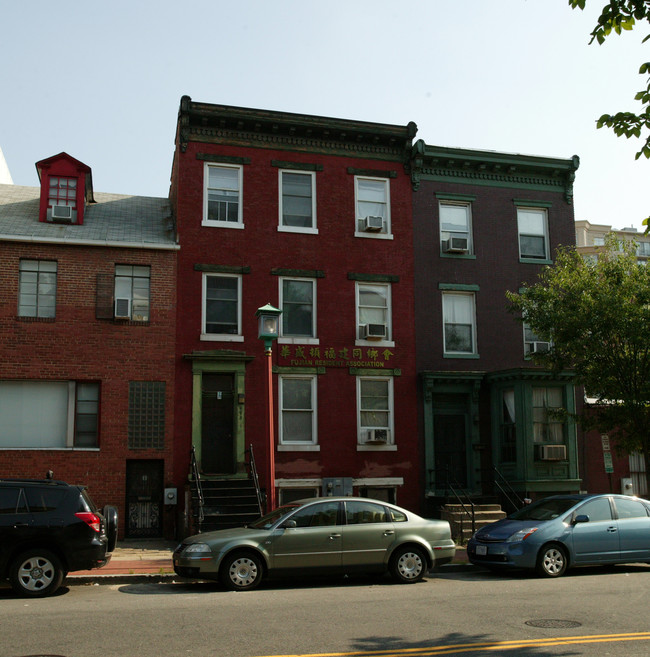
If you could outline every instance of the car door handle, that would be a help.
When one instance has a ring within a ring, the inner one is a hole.
[[[18,528],[27,527],[30,525],[27,523],[17,523],[13,525],[13,528]]]
[[[395,534],[394,530],[387,530],[383,532],[384,537],[385,536],[390,536]]]
[[[337,534],[332,534],[329,536],[330,540],[334,540],[340,538],[341,536],[341,534],[335,533]]]
[[[608,527],[607,530],[609,533],[613,533],[617,532],[617,528],[615,527]]]

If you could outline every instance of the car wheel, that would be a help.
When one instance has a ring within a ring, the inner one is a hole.
[[[9,572],[10,583],[16,593],[24,597],[44,597],[53,594],[62,584],[65,574],[64,570],[58,557],[47,549],[32,549],[21,554],[12,562]]]
[[[261,560],[258,556],[251,552],[237,552],[225,558],[221,567],[220,574],[223,585],[232,590],[250,590],[256,588],[262,580],[264,572]]]
[[[107,544],[107,552],[109,553],[113,552],[116,546],[118,526],[118,514],[117,510],[114,506],[106,505],[102,511],[102,515],[104,516],[106,524]]]
[[[413,583],[419,581],[425,576],[427,568],[427,559],[419,548],[405,547],[397,549],[391,558],[390,565],[390,572],[394,579],[401,583]]]
[[[568,565],[567,555],[565,550],[558,545],[548,545],[543,547],[538,556],[536,569],[540,575],[548,577],[558,577],[564,574]]]

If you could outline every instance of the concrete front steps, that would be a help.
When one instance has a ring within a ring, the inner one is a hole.
[[[441,510],[441,519],[446,520],[450,523],[453,538],[457,544],[465,544],[473,534],[471,517],[466,511],[471,513],[472,508],[470,504],[465,504],[464,511],[462,505],[458,504],[445,504]],[[500,504],[474,504],[475,531],[484,526],[503,518],[507,515],[501,508]]]

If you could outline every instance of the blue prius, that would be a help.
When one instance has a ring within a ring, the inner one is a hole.
[[[479,529],[470,540],[467,547],[468,558],[474,564],[497,570],[509,568],[536,569],[541,576],[559,577],[571,566],[641,562],[650,563],[650,502],[636,497],[610,494],[588,495],[576,494],[547,497],[527,506],[507,517]]]

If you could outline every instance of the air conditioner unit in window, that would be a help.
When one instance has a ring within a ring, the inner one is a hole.
[[[52,219],[65,220],[71,221],[73,215],[72,214],[73,208],[70,206],[54,205],[52,208],[51,215]]]
[[[387,334],[387,326],[384,324],[366,324],[361,326],[361,335],[362,339],[374,339],[376,340],[385,339]]]
[[[556,461],[561,460],[566,460],[566,445],[540,445],[540,460]]]
[[[443,252],[448,253],[467,253],[468,249],[468,238],[464,237],[451,237],[450,239],[443,241]]]
[[[115,318],[126,319],[130,319],[131,303],[130,298],[116,298],[114,312]]]
[[[383,228],[383,216],[367,216],[362,219],[363,230],[371,232],[381,231]]]
[[[366,438],[366,444],[384,444],[388,443],[390,435],[389,429],[372,429],[368,430]]]

